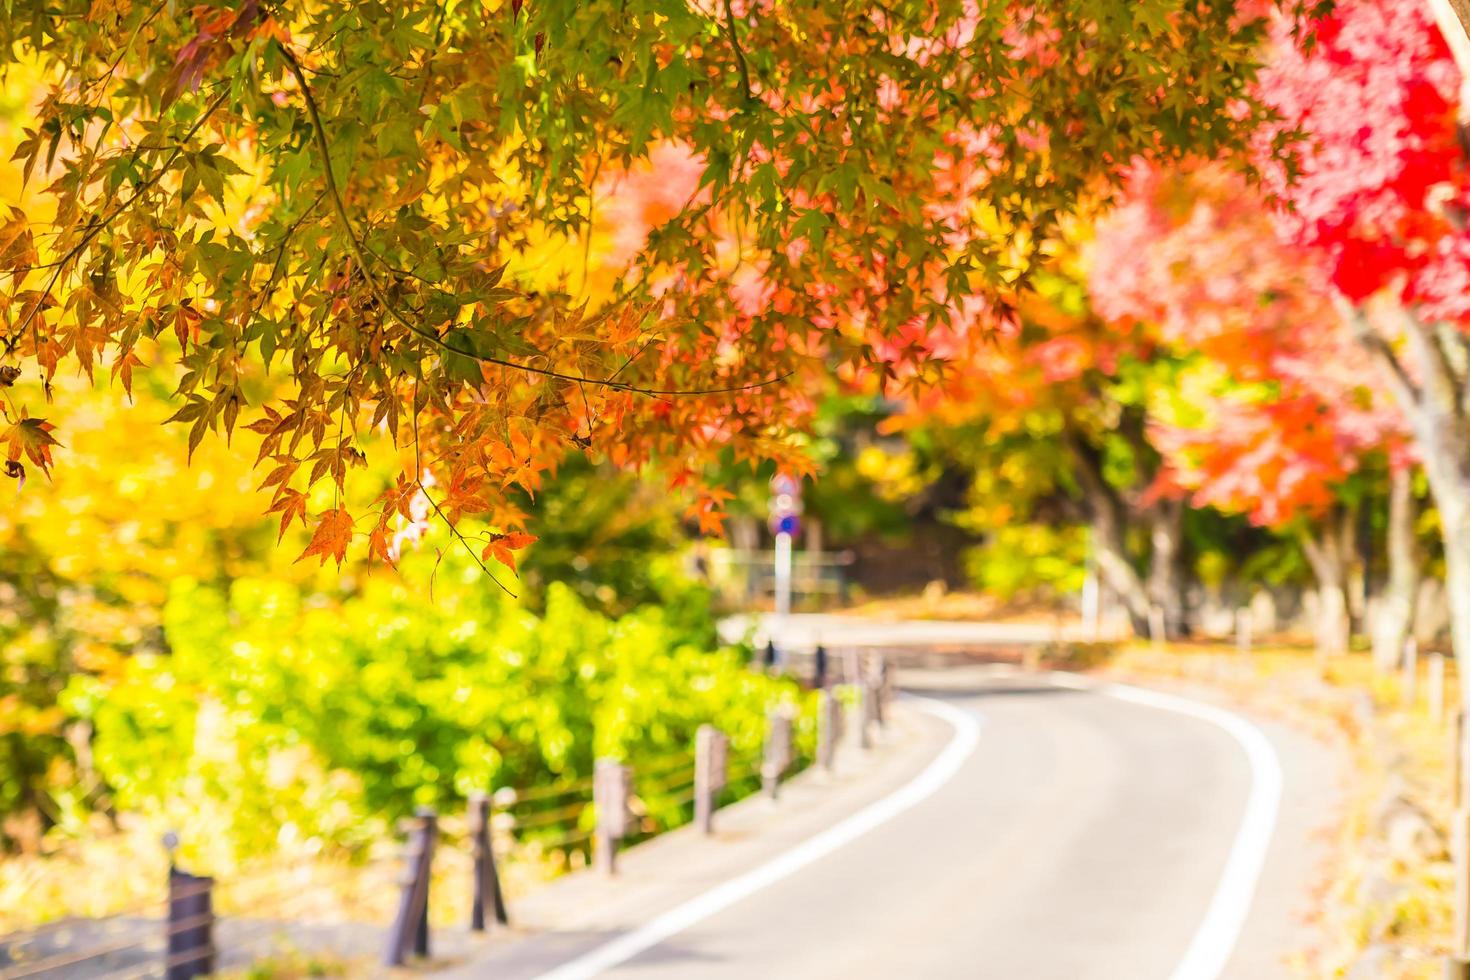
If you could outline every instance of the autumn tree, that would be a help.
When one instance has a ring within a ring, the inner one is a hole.
[[[47,412],[67,434],[73,459],[21,493],[9,492],[0,513],[0,851],[17,843],[34,843],[33,835],[106,800],[106,791],[93,760],[91,722],[63,696],[69,685],[95,679],[96,690],[110,690],[130,660],[166,649],[162,615],[172,581],[186,578],[220,589],[242,575],[268,573],[273,581],[308,586],[323,573],[290,561],[296,552],[277,551],[275,529],[262,519],[248,465],[219,440],[205,443],[186,466],[184,431],[164,425],[173,378],[140,372],[135,380],[136,404],[125,404],[70,373],[57,378]]]
[[[1101,223],[1093,245],[1089,289],[1098,310],[1125,333],[1145,322],[1158,344],[1190,360],[1149,422],[1171,484],[1188,489],[1194,504],[1234,513],[1297,538],[1316,579],[1319,606],[1318,643],[1326,653],[1345,652],[1350,634],[1350,575],[1357,556],[1358,502],[1348,485],[1370,456],[1391,457],[1400,487],[1411,477],[1395,406],[1373,392],[1371,365],[1342,328],[1326,268],[1316,256],[1278,238],[1271,210],[1257,189],[1222,167],[1199,165],[1179,172],[1139,166],[1120,204]],[[1415,556],[1389,548],[1408,568],[1394,568],[1384,614],[1393,620],[1391,644],[1401,649],[1413,602]],[[1394,515],[1413,521],[1400,498]]]
[[[1075,243],[1056,257],[1051,270],[1038,276],[1035,291],[1020,304],[1014,328],[955,353],[944,380],[913,401],[910,423],[927,427],[972,469],[972,519],[990,515],[978,532],[1037,521],[1086,526],[1089,549],[1102,580],[1122,604],[1138,636],[1151,633],[1157,609],[1169,637],[1186,632],[1185,493],[1161,480],[1163,459],[1150,434],[1151,400],[1170,385],[1179,365],[1173,354],[1143,327],[1106,322],[1093,311]],[[1087,228],[1073,228],[1073,236],[1086,237]]]
[[[1316,22],[1300,44],[1282,32],[1260,89],[1281,114],[1277,135],[1295,139],[1296,165],[1264,170],[1283,204],[1280,227],[1289,240],[1317,254],[1328,270],[1333,299],[1343,325],[1377,365],[1412,436],[1440,515],[1456,654],[1463,664],[1470,655],[1470,428],[1465,424],[1464,405],[1470,386],[1470,347],[1465,330],[1470,317],[1470,193],[1460,119],[1460,93],[1470,57],[1457,66],[1446,38],[1462,56],[1466,40],[1448,4],[1377,0],[1346,5]]]
[[[42,193],[9,210],[0,229],[0,355],[6,472],[14,478],[48,469],[65,436],[47,417],[43,389],[60,370],[109,371],[125,389],[138,363],[160,356],[178,366],[175,422],[189,427],[189,445],[248,426],[277,516],[315,525],[308,553],[340,562],[354,536],[387,557],[394,524],[423,496],[448,524],[475,513],[489,524],[475,551],[500,558],[525,540],[505,488],[533,489],[566,451],[585,451],[634,467],[659,458],[685,479],[716,458],[788,457],[789,396],[810,372],[876,373],[887,381],[922,374],[936,332],[968,330],[981,312],[1005,316],[1061,216],[1108,184],[1135,155],[1166,159],[1239,147],[1262,114],[1249,88],[1264,27],[1256,5],[1149,0],[1128,4],[964,4],[650,0],[273,4],[252,0],[212,0],[179,11],[165,3],[18,0],[0,18],[0,61],[15,78],[41,74],[33,122],[12,152]],[[546,237],[581,238],[607,176],[636,169],[671,147],[698,172],[689,196],[658,210],[603,299],[590,297],[575,277],[549,288],[533,284],[525,251]],[[347,499],[345,479],[369,451],[388,454],[397,473],[370,509]],[[700,515],[717,521],[719,498],[705,498]],[[265,371],[282,383],[253,396]]]

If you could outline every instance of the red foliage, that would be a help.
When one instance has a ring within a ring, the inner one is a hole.
[[[1387,288],[1398,300],[1420,304],[1426,316],[1459,320],[1470,314],[1470,260],[1463,220],[1470,202],[1465,159],[1455,127],[1459,73],[1423,0],[1357,0],[1341,5],[1304,35],[1310,44],[1293,37],[1284,21],[1278,26],[1276,54],[1260,78],[1261,95],[1281,113],[1280,125],[1262,135],[1262,149],[1269,140],[1294,140],[1299,174],[1269,164],[1263,167],[1269,189],[1286,205],[1278,220],[1291,241],[1322,250],[1335,287],[1355,303]]]
[[[1245,513],[1258,524],[1275,525],[1318,513],[1332,502],[1336,485],[1353,472],[1366,452],[1393,447],[1400,429],[1394,407],[1371,390],[1372,367],[1341,321],[1331,299],[1331,274],[1320,253],[1280,240],[1267,204],[1239,177],[1211,167],[1184,176],[1140,168],[1123,203],[1101,224],[1093,252],[1092,297],[1098,311],[1116,321],[1144,320],[1177,354],[1201,353],[1221,376],[1188,388],[1195,420],[1153,426],[1152,439],[1197,503]]]

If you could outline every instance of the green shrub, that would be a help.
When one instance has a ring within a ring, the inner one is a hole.
[[[181,827],[203,821],[228,838],[236,855],[267,851],[287,837],[349,843],[423,804],[456,813],[470,791],[508,786],[527,788],[586,777],[598,756],[616,756],[653,770],[690,753],[696,727],[715,722],[730,734],[733,759],[759,752],[767,707],[778,701],[803,702],[798,744],[810,751],[813,714],[793,683],[766,677],[747,668],[748,650],[711,648],[713,625],[691,600],[641,607],[615,620],[591,611],[567,588],[552,584],[539,617],[491,587],[477,571],[447,562],[436,573],[433,596],[405,583],[425,576],[371,579],[356,597],[338,603],[302,596],[291,586],[244,579],[226,595],[193,583],[176,584],[164,616],[171,654],[133,657],[111,684],[78,676],[67,694],[71,708],[95,724],[95,761],[123,808],[167,815]],[[682,819],[672,799],[645,801],[662,825]]]

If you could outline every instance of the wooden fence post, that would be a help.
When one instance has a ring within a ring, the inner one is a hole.
[[[1405,641],[1403,664],[1402,681],[1402,691],[1404,706],[1409,709],[1413,708],[1417,699],[1417,671],[1418,653],[1417,642],[1415,638],[1411,637]]]
[[[763,790],[771,800],[777,799],[781,780],[790,766],[792,759],[792,717],[782,706],[769,709],[767,716],[768,725],[761,770]]]
[[[713,817],[718,801],[718,795],[725,787],[727,780],[728,750],[728,738],[723,732],[711,725],[706,724],[699,727],[696,733],[695,754],[695,821],[705,835],[713,834]]]
[[[470,796],[468,803],[468,825],[471,839],[474,866],[471,920],[471,931],[486,932],[486,909],[488,905],[496,922],[502,925],[508,924],[508,917],[494,856],[490,814],[490,799],[485,793],[475,793]]]
[[[594,804],[596,808],[596,866],[606,874],[616,873],[616,858],[618,845],[628,832],[629,814],[628,807],[632,781],[632,768],[614,759],[605,758],[596,760],[594,776]]]
[[[419,956],[427,956],[429,951],[428,907],[429,899],[429,885],[434,847],[437,839],[437,814],[432,808],[419,808],[414,823],[410,825],[403,873],[400,879],[401,891],[399,906],[390,930],[389,943],[384,959],[387,966],[400,966],[406,962],[411,950]]]
[[[1450,952],[1445,960],[1444,976],[1449,980],[1470,980],[1470,748],[1466,745],[1470,737],[1470,724],[1466,724],[1466,713],[1463,707],[1456,712],[1454,728],[1454,808],[1450,837],[1450,844],[1453,863],[1453,932]]]
[[[1428,665],[1427,688],[1430,716],[1433,723],[1437,725],[1443,724],[1445,709],[1445,656],[1437,651],[1429,655]]]
[[[167,958],[165,966],[165,980],[187,980],[212,974],[214,970],[212,891],[215,882],[214,878],[194,875],[176,868],[171,859],[168,880],[168,909],[166,923],[166,942]]]
[[[814,650],[814,665],[813,688],[821,690],[827,688],[829,668],[829,658],[828,653],[824,645],[818,643]]]
[[[820,690],[818,694],[818,709],[817,713],[818,735],[817,761],[822,768],[829,773],[834,770],[836,750],[841,733],[841,718],[842,706],[840,700],[832,690]]]
[[[873,715],[872,692],[866,683],[860,681],[851,687],[855,694],[856,699],[855,710],[859,744],[862,749],[867,750],[872,747],[872,740],[871,723]]]
[[[882,654],[875,654],[870,669],[869,681],[872,695],[873,717],[880,729],[886,726],[886,704],[888,693],[888,682],[889,672],[887,658]]]
[[[851,685],[859,683],[860,677],[860,657],[856,648],[850,647],[843,651],[843,679],[845,683]]]

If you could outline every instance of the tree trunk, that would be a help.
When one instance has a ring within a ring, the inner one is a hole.
[[[1455,503],[1448,507],[1440,503],[1446,566],[1446,583],[1449,600],[1452,638],[1457,663],[1461,677],[1470,676],[1470,476],[1461,469],[1455,489],[1435,496],[1437,502],[1447,497],[1455,497]],[[1470,684],[1461,684],[1462,705],[1470,710]]]
[[[1347,592],[1349,564],[1351,549],[1351,517],[1340,508],[1335,508],[1316,535],[1309,530],[1302,533],[1301,543],[1316,580],[1318,600],[1316,632],[1318,652],[1324,656],[1333,656],[1347,652],[1350,633],[1350,622]]]
[[[1114,519],[1105,517],[1100,519],[1095,515],[1092,524],[1092,542],[1100,578],[1118,598],[1127,612],[1133,632],[1140,637],[1148,637],[1150,629],[1150,601],[1148,591],[1127,553],[1124,530]]]
[[[1147,586],[1149,602],[1161,609],[1167,639],[1176,639],[1188,635],[1184,594],[1184,564],[1183,531],[1184,502],[1180,500],[1159,500],[1151,509],[1148,516],[1152,549]]]
[[[1399,666],[1406,641],[1412,629],[1420,576],[1415,537],[1417,506],[1413,492],[1413,471],[1407,467],[1391,471],[1386,536],[1387,580],[1375,606],[1374,620],[1372,624],[1373,658],[1375,668],[1382,672],[1392,671]]]
[[[1396,352],[1361,311],[1343,301],[1339,304],[1361,341],[1384,370],[1385,378],[1409,421],[1439,515],[1446,562],[1446,578],[1454,652],[1462,676],[1470,676],[1470,433],[1465,422],[1467,364],[1470,360],[1470,342],[1452,326],[1436,327],[1419,320],[1410,310],[1396,310],[1395,326],[1401,331],[1416,370],[1409,371]],[[1461,685],[1462,704],[1470,709],[1470,684]]]
[[[1127,612],[1134,634],[1139,637],[1149,637],[1150,601],[1148,591],[1129,555],[1126,542],[1127,512],[1124,503],[1102,475],[1101,462],[1095,450],[1074,433],[1063,431],[1063,439],[1078,464],[1075,471],[1090,518],[1092,547],[1100,579],[1118,598]]]
[[[1457,432],[1457,438],[1443,440],[1460,444],[1459,451],[1454,457],[1436,452],[1436,447],[1427,446],[1422,449],[1426,474],[1439,512],[1446,565],[1446,587],[1450,609],[1451,631],[1455,656],[1462,676],[1470,676],[1470,445],[1466,444],[1463,432]],[[1470,683],[1461,686],[1462,703],[1470,709]]]

